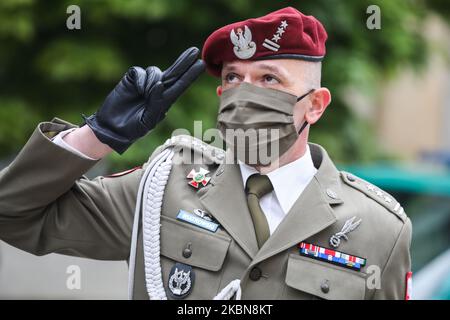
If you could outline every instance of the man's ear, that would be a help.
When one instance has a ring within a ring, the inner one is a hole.
[[[216,89],[217,96],[219,96],[219,98],[222,94],[222,87],[220,84]]]
[[[331,101],[331,95],[330,91],[326,88],[318,88],[314,92],[310,94],[310,104],[305,111],[305,117],[309,124],[313,124],[317,122],[321,117],[324,112]]]

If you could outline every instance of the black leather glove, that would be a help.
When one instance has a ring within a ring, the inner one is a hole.
[[[145,70],[139,67],[131,67],[115,88],[107,97],[100,109],[94,114],[89,117],[84,117],[86,123],[93,131],[99,140],[121,154],[137,139],[145,135],[161,121],[172,104],[205,69],[204,62],[197,59],[199,52],[198,48],[192,47],[182,53],[172,66],[162,72],[158,67],[152,66]]]

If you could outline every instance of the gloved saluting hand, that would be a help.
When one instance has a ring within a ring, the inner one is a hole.
[[[139,67],[132,67],[108,96],[101,107],[96,113],[85,119],[86,124],[91,128],[99,140],[121,154],[137,139],[145,135],[161,121],[172,104],[205,69],[203,61],[197,59],[199,52],[198,48],[192,47],[183,52],[171,67],[164,71],[155,66],[149,67],[145,70]]]

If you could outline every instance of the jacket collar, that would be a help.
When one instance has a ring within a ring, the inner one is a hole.
[[[300,158],[274,170],[267,174],[273,186],[273,190],[284,214],[287,214],[306,187],[313,178],[317,171],[313,163],[309,146],[307,146],[305,154]],[[243,163],[239,162],[243,183],[245,187],[248,178],[253,174],[258,173],[258,171],[253,167]]]
[[[271,236],[259,251],[252,221],[247,205],[241,173],[238,164],[222,164],[211,179],[209,187],[203,189],[199,194],[201,203],[222,225],[253,260],[252,265],[268,258],[306,239],[328,227],[337,220],[332,207],[343,203],[339,195],[342,193],[339,173],[326,152],[321,146],[309,143],[309,146],[314,165],[317,169],[317,173],[291,208],[286,216]]]

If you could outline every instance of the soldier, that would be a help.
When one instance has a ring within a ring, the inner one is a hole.
[[[136,299],[400,299],[409,297],[411,223],[398,202],[389,194],[351,174],[338,171],[322,146],[308,142],[309,127],[319,120],[331,100],[330,91],[320,86],[321,61],[325,54],[326,31],[318,20],[289,7],[261,17],[230,24],[213,32],[203,45],[202,60],[197,60],[198,48],[186,50],[169,69],[162,71],[156,67],[130,69],[95,114],[84,119],[86,124],[80,128],[58,119],[40,124],[15,160],[0,173],[0,238],[14,246],[38,256],[52,252],[96,259],[129,261],[129,297]],[[83,174],[111,151],[122,153],[135,141],[149,132],[165,115],[169,108],[205,68],[210,74],[222,78],[217,93],[220,99],[218,127],[229,148],[225,151],[188,136],[175,136],[155,150],[143,167],[112,176],[88,180]],[[246,147],[259,152],[268,145],[277,146],[278,154],[265,164],[259,156],[252,162],[248,152],[239,154],[239,145],[226,134],[236,129],[277,129],[278,138],[270,136]],[[194,164],[185,159],[200,154],[204,163]]]

